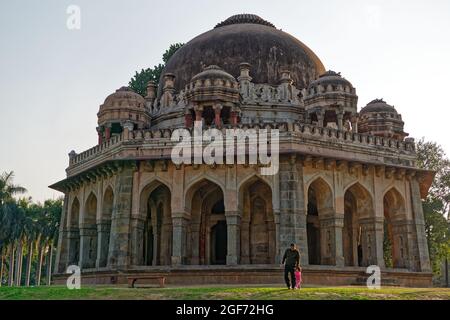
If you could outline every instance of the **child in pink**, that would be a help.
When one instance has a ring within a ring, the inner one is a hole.
[[[295,271],[296,285],[295,289],[299,289],[301,288],[302,276],[302,270],[300,266],[297,266]]]

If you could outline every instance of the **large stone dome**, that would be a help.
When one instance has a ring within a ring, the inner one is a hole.
[[[281,77],[281,70],[290,70],[295,87],[304,88],[326,70],[319,58],[303,43],[289,34],[277,29],[270,23],[255,15],[242,14],[233,16],[218,24],[215,28],[200,35],[188,42],[169,59],[163,73],[172,73],[176,76],[175,81],[175,87],[177,91],[184,88],[191,78],[202,71],[204,67],[211,65],[217,65],[236,78],[239,76],[239,64],[246,61],[252,65],[250,74],[254,83],[261,83],[278,84]],[[161,95],[163,82],[161,77],[158,91]]]

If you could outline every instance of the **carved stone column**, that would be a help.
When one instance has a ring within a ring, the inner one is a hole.
[[[107,263],[109,247],[110,229],[111,231],[111,224],[112,223],[104,221],[106,222],[101,222],[97,224],[97,237],[98,242],[97,249],[97,257],[96,266],[97,268],[102,267],[106,267]]]
[[[132,199],[133,177],[134,172],[136,169],[135,163],[131,161],[128,165],[124,165],[120,168],[116,178],[114,203],[112,217],[111,231],[108,261],[108,267],[116,269],[127,268],[129,264],[129,247],[130,223]]]
[[[240,222],[241,218],[238,212],[226,212],[227,232],[227,250],[226,265],[234,265],[239,264],[240,250]]]
[[[95,224],[91,225],[85,225],[80,228],[80,253],[81,251],[79,266],[83,269],[90,268],[94,268],[96,263],[97,243],[97,229]]]
[[[67,237],[68,257],[68,261],[67,265],[76,265],[80,266],[79,262],[80,258],[80,233],[78,228],[70,228],[67,232]]]
[[[323,127],[324,125],[324,112],[322,111],[317,111],[316,114],[318,121],[318,125],[319,127]]]
[[[217,128],[220,128],[222,124],[221,121],[221,115],[222,105],[220,104],[215,104],[214,107],[215,117],[214,121]]]
[[[172,265],[180,265],[186,263],[186,246],[187,236],[186,229],[188,221],[184,212],[179,213],[172,213],[173,242],[172,245],[173,245],[171,261]]]
[[[132,217],[130,222],[131,226],[131,265],[144,265],[144,253],[143,249],[144,249],[143,243],[144,239],[144,219],[137,217]]]
[[[191,262],[189,262],[193,265],[199,265],[200,263],[199,254],[200,254],[199,250],[200,244],[199,240],[200,240],[200,223],[196,223],[191,225],[191,235],[192,247],[191,245],[192,251]]]
[[[382,268],[385,266],[384,257],[383,247],[384,235],[384,219],[379,217],[371,217],[358,220],[359,221],[362,233],[361,235],[362,257],[362,265],[365,266],[373,265],[377,265]]]
[[[344,260],[342,242],[342,231],[344,223],[344,216],[340,214],[339,215],[331,213],[320,217],[319,215],[320,223],[321,251],[321,264],[328,265],[344,266]]]
[[[420,271],[425,272],[431,272],[431,267],[428,248],[428,245],[425,232],[425,224],[422,205],[421,202],[420,188],[418,180],[414,176],[409,178],[410,183],[412,204],[412,208],[414,220],[417,243],[416,245],[417,249],[417,258],[419,261],[420,267]]]

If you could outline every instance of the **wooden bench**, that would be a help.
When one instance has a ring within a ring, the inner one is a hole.
[[[137,280],[144,280],[148,279],[153,280],[157,280],[159,281],[159,285],[162,289],[165,285],[165,276],[148,276],[142,275],[144,276],[131,276],[127,277],[128,283],[128,287],[130,288],[134,288]]]

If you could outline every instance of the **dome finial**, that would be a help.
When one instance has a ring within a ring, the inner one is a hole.
[[[246,23],[251,24],[258,24],[267,26],[275,28],[275,26],[271,23],[254,14],[238,14],[232,16],[216,25],[215,28],[236,24],[242,24]]]

